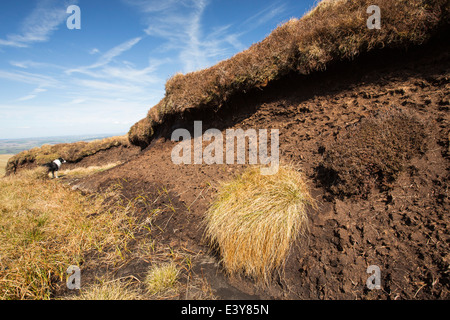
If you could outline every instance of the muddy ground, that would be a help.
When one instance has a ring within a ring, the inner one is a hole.
[[[195,111],[161,129],[158,138],[146,149],[138,153],[131,148],[125,164],[77,181],[76,188],[86,192],[99,192],[114,184],[121,183],[123,196],[131,199],[141,195],[157,200],[149,207],[141,209],[141,214],[145,216],[153,208],[167,208],[169,203],[175,210],[162,210],[155,222],[163,227],[151,237],[174,248],[181,248],[197,253],[196,271],[207,279],[216,297],[220,299],[249,298],[260,299],[449,299],[449,265],[450,261],[449,240],[449,124],[450,70],[448,41],[441,40],[408,52],[394,51],[373,54],[354,61],[333,66],[329,70],[306,77],[294,75],[265,87],[236,97],[225,107],[215,112]],[[291,253],[281,274],[275,275],[273,283],[268,286],[257,285],[250,279],[224,276],[218,263],[218,257],[209,252],[203,240],[202,218],[213,198],[220,181],[230,179],[242,170],[242,165],[174,165],[171,160],[171,152],[176,143],[170,141],[170,132],[179,127],[192,128],[193,120],[203,120],[203,128],[279,129],[282,161],[295,163],[307,176],[312,193],[319,204],[318,210],[309,209],[309,229],[307,235],[299,238]],[[347,127],[357,125],[361,120],[394,108],[409,111],[424,123],[427,131],[426,150],[409,158],[397,179],[382,187],[374,186],[368,194],[345,196],[332,194],[318,174],[326,152],[346,131]],[[381,290],[370,290],[366,287],[367,269],[372,264],[381,269]],[[129,264],[116,272],[121,276],[131,275],[140,278],[148,265],[141,262]],[[86,164],[94,164],[98,159],[108,163],[107,151],[97,159],[85,159]],[[162,189],[167,190],[164,197],[159,196]]]

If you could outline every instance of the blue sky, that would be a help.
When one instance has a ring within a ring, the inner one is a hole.
[[[0,139],[89,134],[126,133],[131,125],[145,116],[148,110],[163,98],[165,81],[178,72],[185,73],[205,68],[230,57],[265,38],[277,25],[293,17],[299,18],[313,7],[315,0],[281,0],[277,1],[255,0],[104,0],[1,0],[0,8]],[[66,12],[68,5],[78,5],[81,11],[81,30],[69,30],[65,21],[72,15]]]

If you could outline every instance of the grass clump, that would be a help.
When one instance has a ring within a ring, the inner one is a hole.
[[[23,170],[18,173],[17,178],[21,178],[32,180],[43,180],[48,179],[50,175],[47,167],[38,167],[34,169],[27,169]]]
[[[292,245],[301,232],[306,230],[307,222],[307,205],[314,205],[314,201],[309,192],[304,176],[294,168],[290,166],[281,166],[276,174],[270,175],[261,175],[259,167],[252,167],[248,169],[234,180],[220,186],[217,197],[206,214],[205,220],[206,226],[206,236],[209,240],[211,245],[219,251],[224,268],[231,274],[243,273],[256,279],[268,282],[273,272],[283,266]]]
[[[3,177],[5,175],[6,171],[6,167],[8,160],[14,155],[10,154],[0,154],[0,177]]]
[[[333,144],[325,152],[323,163],[319,167],[320,179],[333,194],[346,196],[357,195],[365,196],[374,187],[386,187],[398,177],[399,173],[403,170],[408,159],[425,151],[426,146],[425,142],[427,136],[424,124],[412,113],[398,110],[392,110],[363,120],[358,124],[350,128]]]
[[[156,265],[152,266],[148,272],[144,281],[147,287],[148,292],[152,295],[162,294],[171,290],[175,289],[178,282],[179,272],[180,272],[176,264],[172,262],[160,265]]]
[[[138,300],[142,297],[137,290],[133,289],[129,283],[124,283],[119,280],[114,280],[112,281],[100,281],[100,282],[81,290],[80,295],[75,295],[70,297],[71,300]]]

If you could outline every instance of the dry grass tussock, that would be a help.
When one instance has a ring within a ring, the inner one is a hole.
[[[116,191],[112,189],[102,195],[86,197],[55,180],[41,179],[46,176],[38,170],[24,170],[16,175],[0,179],[0,251],[0,299],[50,299],[56,283],[65,281],[66,271],[69,265],[80,265],[83,261],[84,255],[90,252],[97,253],[104,263],[113,263],[122,259],[126,252],[127,244],[133,236],[133,231],[136,226],[132,213],[133,205],[120,199]]]
[[[150,268],[148,272],[144,281],[148,291],[152,295],[159,295],[160,297],[175,290],[178,282],[180,271],[175,263],[171,262],[160,265],[155,265]]]
[[[58,144],[54,145],[44,145],[39,148],[35,148],[21,152],[9,159],[6,169],[7,173],[14,172],[16,168],[27,163],[34,163],[40,165],[61,157],[70,162],[76,162],[87,156],[93,155],[100,151],[109,149],[113,147],[124,146],[129,146],[128,136],[118,136],[87,142],[82,142]]]
[[[83,287],[79,295],[69,297],[70,300],[96,300],[94,301],[103,300],[140,300],[142,297],[139,291],[134,288],[131,282],[124,282],[120,280],[99,280],[98,283],[93,284],[84,289]]]
[[[306,75],[316,71],[324,70],[331,64],[339,61],[350,60],[369,51],[385,48],[404,48],[422,44],[428,40],[435,34],[449,27],[449,0],[380,0],[376,2],[382,13],[382,26],[380,30],[369,30],[366,23],[369,16],[366,11],[369,6],[375,4],[370,0],[338,0],[321,2],[312,11],[300,19],[292,19],[276,28],[270,35],[260,42],[253,45],[248,49],[210,68],[184,75],[177,74],[167,81],[165,97],[154,107],[149,110],[147,117],[136,123],[128,132],[131,143],[144,147],[150,143],[156,127],[164,123],[168,116],[181,115],[186,110],[192,108],[220,108],[235,94],[257,88],[265,87],[268,83],[281,78],[292,72]]]
[[[251,167],[234,180],[221,185],[216,198],[205,217],[206,235],[212,245],[220,254],[223,265],[228,273],[233,274],[242,273],[263,282],[268,282],[274,271],[281,269],[295,240],[307,228],[307,206],[316,204],[309,192],[303,175],[291,166],[281,166],[277,174],[269,175],[261,175],[259,167]]]

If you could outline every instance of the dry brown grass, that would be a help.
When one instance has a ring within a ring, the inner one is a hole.
[[[276,174],[270,175],[261,175],[259,167],[251,167],[236,179],[222,185],[215,200],[206,215],[206,235],[212,246],[219,251],[224,268],[231,274],[243,273],[263,282],[269,282],[273,272],[282,268],[292,245],[307,225],[307,215],[306,210],[308,205],[314,205],[314,200],[310,195],[303,175],[290,166],[281,166]]]
[[[3,154],[5,155],[0,155],[0,177],[3,177],[5,175],[6,171],[6,166],[9,159],[15,155],[12,154]]]
[[[133,236],[135,221],[133,217],[133,205],[120,199],[117,193],[112,189],[104,194],[90,197],[86,197],[55,180],[47,179],[37,170],[24,170],[16,175],[0,179],[0,299],[50,299],[56,283],[64,280],[69,265],[80,265],[87,253],[95,253],[103,263],[114,263],[123,259],[128,243]]]
[[[21,152],[9,159],[6,170],[9,172],[14,172],[15,168],[28,163],[32,163],[40,165],[52,161],[57,158],[61,157],[70,162],[75,162],[80,160],[85,157],[95,154],[100,151],[120,146],[129,146],[129,141],[127,136],[117,136],[89,142],[68,143],[53,145],[45,145],[39,148],[35,148]]]
[[[116,301],[121,300],[140,300],[142,296],[140,292],[133,287],[130,282],[123,282],[119,280],[99,280],[98,282],[87,287],[82,289],[79,295],[75,295],[68,298],[68,299],[73,300],[96,300],[94,301],[112,300]]]
[[[264,87],[270,82],[281,78],[291,72],[305,74],[326,69],[330,64],[345,60],[351,60],[364,53],[383,48],[403,48],[422,44],[436,33],[447,28],[449,23],[449,0],[380,0],[376,2],[382,13],[382,26],[380,30],[368,30],[366,22],[369,15],[365,12],[369,6],[375,4],[370,0],[338,0],[322,2],[308,14],[299,20],[292,19],[275,29],[267,38],[229,59],[207,69],[182,75],[177,74],[167,81],[165,97],[149,111],[148,116],[134,125],[129,132],[130,141],[134,144],[144,147],[150,142],[156,127],[162,124],[169,116],[182,114],[186,110],[192,108],[218,108],[225,104],[236,93]]]

